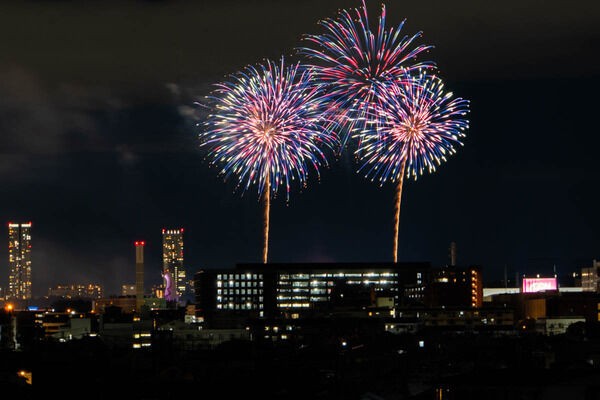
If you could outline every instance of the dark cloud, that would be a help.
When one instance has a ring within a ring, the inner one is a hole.
[[[98,123],[102,117],[123,107],[119,100],[107,96],[108,88],[99,88],[62,83],[57,85],[46,84],[26,69],[14,67],[0,68],[0,74],[3,78],[0,82],[0,129],[4,133],[0,138],[0,152],[11,155],[20,154],[55,154],[79,151],[99,151],[107,149],[104,139],[98,132]]]
[[[54,153],[68,150],[69,141],[68,137],[70,133],[86,136],[93,135],[95,128],[94,124],[86,113],[78,105],[74,106],[68,92],[63,91],[50,93],[42,87],[35,77],[19,68],[11,68],[0,71],[3,78],[0,82],[0,128],[3,133],[0,145],[4,153],[14,154],[19,153]]]

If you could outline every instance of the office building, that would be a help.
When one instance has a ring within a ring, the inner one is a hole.
[[[8,222],[9,236],[9,289],[7,295],[8,298],[16,300],[26,300],[31,299],[31,230],[32,225],[31,222],[25,223],[12,223]]]
[[[429,283],[426,292],[426,304],[430,307],[454,307],[465,308],[463,307],[477,308],[481,307],[483,303],[483,286],[482,269],[478,266],[461,267],[453,266],[447,266],[432,271]]]
[[[175,293],[171,293],[172,299],[178,299],[186,294],[187,279],[186,278],[186,271],[184,265],[183,227],[178,229],[162,229],[162,236],[163,262],[163,277],[166,276],[173,281],[173,285],[175,288]]]
[[[271,264],[238,264],[235,269],[203,270],[196,273],[194,278],[196,304],[198,316],[210,322],[228,316],[236,316],[254,318],[288,318],[295,319],[307,316],[324,315],[332,313],[352,313],[365,314],[365,309],[385,308],[392,312],[395,307],[403,305],[408,300],[415,302],[422,293],[429,267],[429,263],[301,263]]]
[[[61,285],[57,285],[49,289],[48,294],[49,297],[60,297],[69,299],[76,298],[88,298],[92,299],[101,298],[103,294],[102,286],[97,284],[81,284]]]

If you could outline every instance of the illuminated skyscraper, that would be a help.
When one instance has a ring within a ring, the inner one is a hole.
[[[31,299],[31,222],[25,223],[8,223],[9,234],[9,289],[6,297],[13,299],[22,300]]]
[[[163,256],[163,274],[170,273],[166,276],[170,276],[173,281],[176,291],[175,298],[181,298],[186,292],[186,273],[184,265],[183,250],[183,228],[178,229],[163,229],[162,232]]]

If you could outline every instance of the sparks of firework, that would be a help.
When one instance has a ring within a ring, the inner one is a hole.
[[[271,197],[283,189],[288,201],[293,180],[305,187],[311,166],[319,177],[319,168],[328,165],[325,151],[334,149],[339,145],[334,122],[328,120],[323,112],[327,102],[320,88],[312,83],[313,77],[312,71],[298,63],[286,66],[283,57],[279,63],[268,60],[259,66],[248,66],[241,72],[231,75],[228,81],[217,84],[212,94],[207,97],[213,111],[202,124],[201,147],[209,148],[208,155],[212,165],[219,165],[221,174],[227,179],[232,176],[237,177],[239,190],[243,193],[253,185],[257,186],[259,198],[263,198],[265,203],[265,217],[263,262],[267,263],[268,241],[268,217]]]
[[[421,68],[434,68],[434,62],[416,62],[417,56],[433,47],[426,45],[413,45],[422,32],[409,36],[401,34],[405,19],[395,28],[386,28],[386,9],[383,3],[376,31],[370,29],[365,0],[360,8],[340,11],[336,18],[328,18],[318,22],[325,29],[325,33],[320,35],[305,35],[303,39],[312,47],[300,47],[299,52],[307,57],[314,66],[318,83],[325,86],[331,98],[331,106],[329,110],[337,116],[345,128],[340,145],[346,145],[349,136],[356,136],[356,131],[361,132],[368,128],[376,130],[379,118],[373,118],[373,111],[386,102],[391,92],[391,88],[398,83],[406,73]]]
[[[453,93],[445,91],[443,82],[439,77],[420,71],[418,75],[408,77],[393,91],[395,95],[376,113],[379,120],[379,127],[377,132],[366,130],[362,139],[362,145],[356,153],[361,162],[359,170],[372,180],[378,180],[382,186],[386,181],[395,181],[397,185],[394,250],[394,261],[397,262],[397,247],[400,207],[404,176],[416,179],[425,172],[434,172],[438,166],[456,151],[454,147],[463,145],[461,141],[470,125],[466,117],[469,111],[469,101],[461,98],[453,98]]]

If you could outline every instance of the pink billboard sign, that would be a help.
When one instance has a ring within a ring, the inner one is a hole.
[[[530,293],[543,291],[550,290],[557,290],[557,278],[523,278],[523,293]]]

